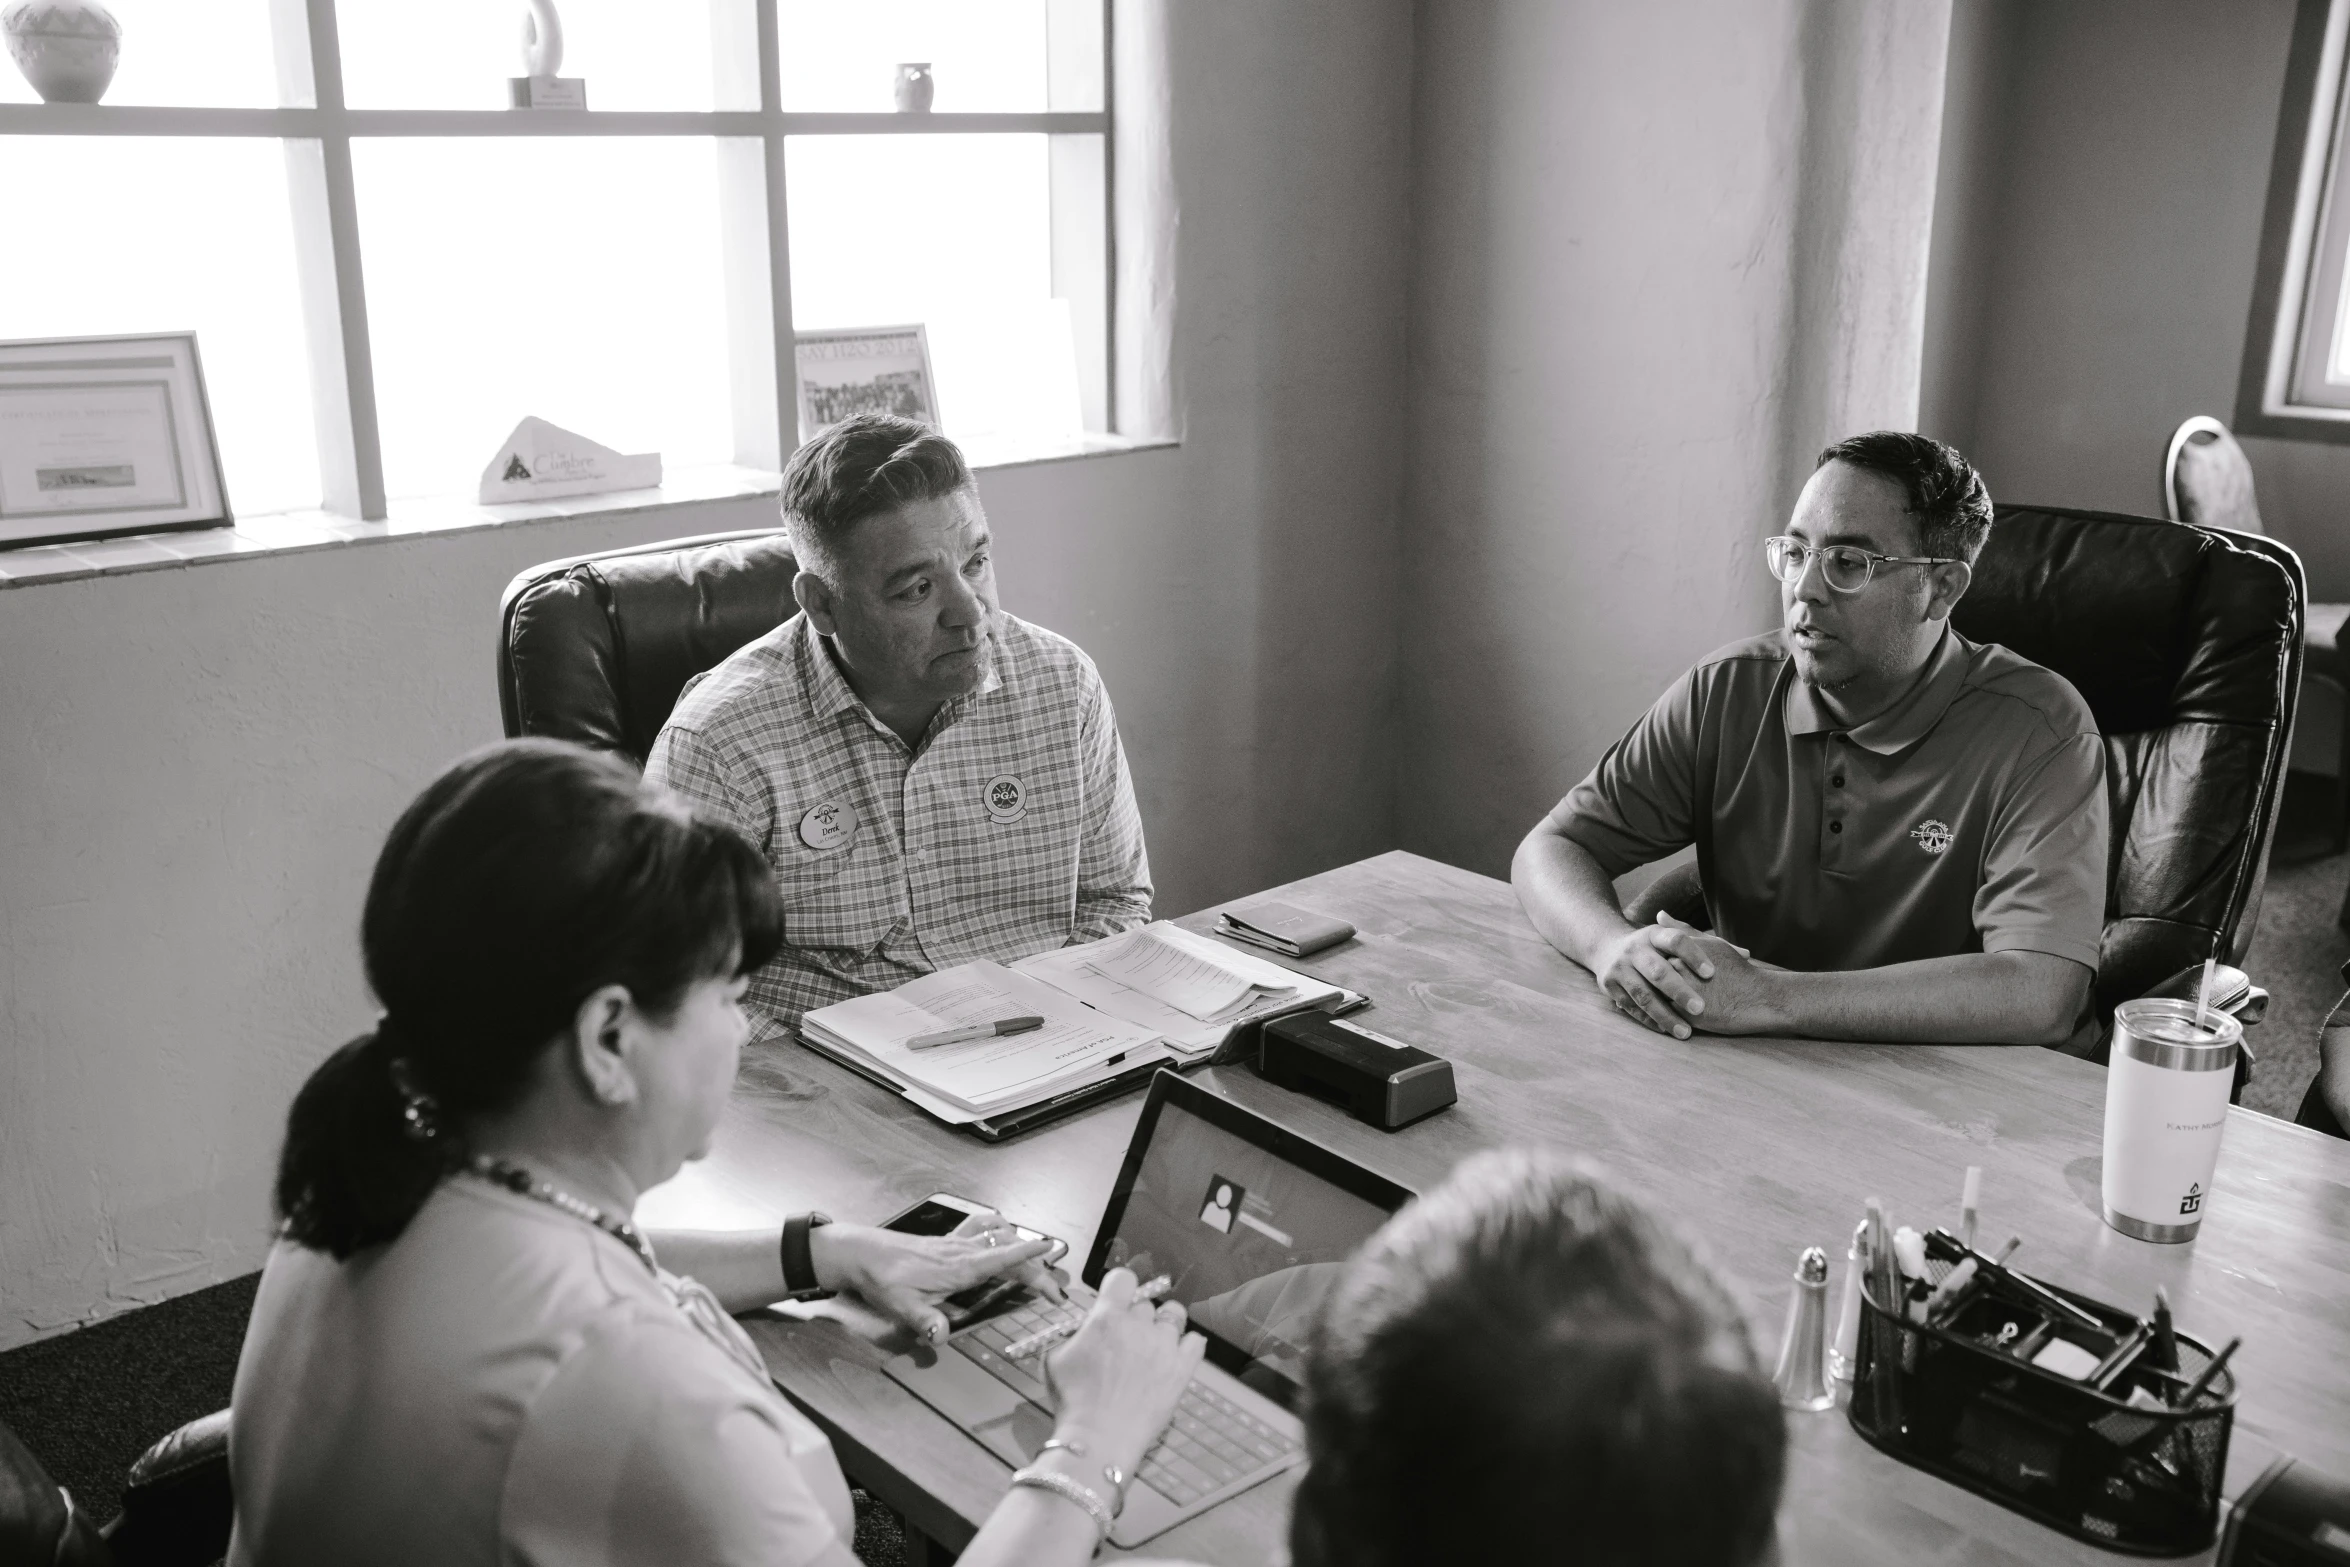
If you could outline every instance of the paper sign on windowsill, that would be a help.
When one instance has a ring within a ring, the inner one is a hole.
[[[524,417],[482,474],[478,498],[485,505],[658,487],[663,474],[659,454],[623,454],[535,417]]]

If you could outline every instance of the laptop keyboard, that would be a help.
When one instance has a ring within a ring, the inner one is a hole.
[[[1300,1445],[1286,1435],[1194,1380],[1182,1395],[1167,1433],[1146,1455],[1137,1476],[1180,1505],[1187,1505],[1286,1456]]]
[[[1183,1507],[1285,1458],[1302,1444],[1195,1379],[1181,1397],[1168,1430],[1143,1459],[1137,1477]],[[1034,1397],[1042,1381],[1042,1359],[1051,1349],[1011,1362],[1004,1352],[1035,1333],[1083,1320],[1084,1306],[1038,1300],[956,1336],[956,1345],[975,1352],[968,1357],[1026,1396]]]

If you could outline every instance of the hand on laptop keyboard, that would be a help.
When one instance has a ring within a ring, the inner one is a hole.
[[[1195,1380],[1186,1385],[1166,1430],[1133,1472],[1178,1505],[1187,1505],[1288,1455],[1299,1444],[1292,1438]],[[1029,1373],[1042,1377],[1041,1358],[1081,1326],[1089,1312],[1077,1304],[1036,1301],[974,1329],[965,1337]],[[1168,1283],[1162,1276],[1137,1290],[1137,1296],[1162,1294]]]
[[[1112,1466],[1131,1475],[1165,1427],[1204,1354],[1205,1342],[1197,1333],[1186,1333],[1183,1306],[1154,1300],[1125,1268],[1113,1268],[1105,1275],[1097,1297],[1072,1334],[1045,1357],[1046,1376],[1058,1411],[1057,1434],[1081,1434],[1094,1464]],[[1030,1327],[1010,1327],[1004,1343],[1066,1324],[1065,1307],[1044,1306]],[[1025,1320],[1032,1306],[987,1327]]]

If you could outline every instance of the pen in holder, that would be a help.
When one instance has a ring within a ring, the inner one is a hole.
[[[2149,1325],[2127,1312],[2012,1272],[1937,1234],[1960,1259],[1975,1258],[1984,1284],[1953,1296],[1955,1306],[1936,1319],[1920,1320],[1900,1298],[1889,1309],[1864,1288],[1850,1424],[1866,1441],[1891,1455],[2076,1538],[2117,1551],[2148,1556],[2183,1556],[2212,1544],[2237,1390],[2222,1355],[2174,1330],[2178,1365],[2160,1367]],[[1954,1264],[1941,1246],[1929,1266],[1939,1284]]]

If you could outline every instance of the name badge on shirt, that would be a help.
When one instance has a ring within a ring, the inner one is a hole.
[[[853,808],[837,802],[826,801],[811,808],[801,818],[798,828],[799,837],[810,848],[821,852],[835,849],[846,843],[855,833],[859,819]]]
[[[1023,819],[1026,813],[1025,786],[1018,777],[1007,774],[990,778],[983,789],[983,803],[992,822],[1001,825],[1013,824]]]

